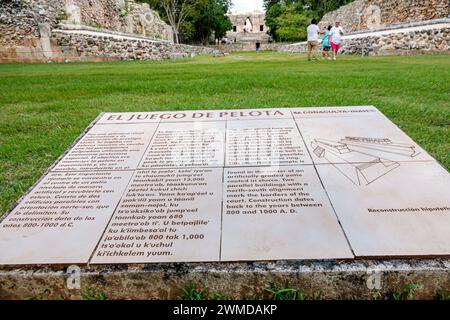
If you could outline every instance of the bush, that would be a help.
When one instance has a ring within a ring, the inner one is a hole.
[[[306,29],[310,22],[310,19],[304,14],[295,12],[294,8],[289,7],[278,17],[276,19],[278,25],[278,29],[276,31],[276,36],[279,41],[289,41],[287,42],[296,41],[301,41],[306,40],[307,33]]]

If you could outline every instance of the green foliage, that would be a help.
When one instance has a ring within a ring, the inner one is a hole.
[[[418,290],[423,289],[423,285],[421,284],[407,284],[401,292],[389,292],[386,298],[388,300],[414,300],[415,298],[415,291]]]
[[[381,300],[382,298],[382,294],[378,291],[376,292],[371,294],[371,299],[374,300]]]
[[[284,12],[279,16],[275,19],[277,24],[276,38],[280,41],[289,41],[287,42],[306,40],[306,29],[310,22],[310,19],[305,14],[296,12],[294,6],[289,6],[284,8]]]
[[[130,6],[128,0],[125,0],[124,5],[124,7],[119,14],[120,17],[125,17],[129,14],[130,10]]]
[[[231,6],[231,0],[198,0],[189,8],[188,17],[186,20],[185,26],[182,26],[182,36],[185,41],[190,42],[207,44],[209,39],[212,35],[216,38],[222,38],[228,30],[232,29],[232,24],[229,18],[225,15]]]
[[[269,299],[272,300],[305,300],[305,296],[303,292],[300,292],[292,288],[290,288],[287,284],[284,288],[280,288],[273,284],[272,284],[270,288],[265,288],[264,290],[266,291],[270,294]]]
[[[334,10],[345,4],[352,2],[354,0],[264,0],[264,4],[266,9],[266,23],[269,29],[269,33],[275,41],[296,41],[306,39],[306,28],[314,17],[319,21],[323,16],[326,13]]]
[[[87,289],[82,295],[83,300],[106,300],[106,295],[102,292],[100,292],[98,293],[91,289]]]
[[[228,300],[225,296],[219,293],[210,292],[210,290],[206,287],[204,283],[200,281],[197,285],[195,282],[191,282],[185,287],[179,289],[182,291],[181,295],[176,298],[178,300]]]
[[[183,42],[190,43],[201,43],[206,44],[211,36],[218,38],[222,38],[228,30],[231,30],[232,24],[230,20],[226,14],[232,5],[232,0],[193,0],[190,4],[187,10],[187,17],[180,26],[180,35]],[[162,19],[169,23],[166,13],[159,0],[139,0],[139,1],[148,3],[150,7],[158,12]]]
[[[450,291],[438,290],[440,291],[437,291],[435,296],[434,299],[437,300],[450,300]]]
[[[423,285],[421,284],[409,284],[405,286],[404,297],[405,298],[408,300],[414,300],[415,296],[415,291],[418,290],[423,289]]]
[[[167,22],[167,17],[164,9],[162,5],[160,0],[137,0],[137,2],[146,3],[148,3],[151,9],[155,10],[160,16],[161,18]]]
[[[284,9],[280,3],[276,3],[272,5],[268,7],[267,6],[266,13],[265,22],[267,26],[269,29],[268,33],[272,36],[273,39],[278,40],[277,37],[277,31],[279,27],[278,24],[277,18],[282,15]]]
[[[68,15],[67,12],[63,11],[56,17],[56,19],[58,23],[64,21],[68,19]]]

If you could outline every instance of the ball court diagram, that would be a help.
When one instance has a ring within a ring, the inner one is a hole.
[[[331,164],[350,181],[358,186],[366,186],[376,181],[385,175],[399,167],[400,163],[389,159],[389,155],[398,155],[407,158],[414,158],[420,153],[416,151],[414,146],[407,144],[395,142],[388,138],[358,137],[348,136],[337,141],[328,139],[314,139],[311,143],[314,153],[317,157],[326,159]]]

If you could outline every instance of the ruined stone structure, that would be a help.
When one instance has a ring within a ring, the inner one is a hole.
[[[226,36],[228,40],[228,47],[232,46],[230,49],[225,46],[225,50],[254,50],[264,44],[268,43],[270,38],[267,32],[268,29],[265,23],[265,13],[257,10],[252,12],[234,13],[228,14],[233,26],[231,30],[227,32]]]
[[[345,33],[342,44],[342,53],[346,54],[369,55],[411,54],[416,53],[450,53],[450,25],[449,10],[450,2],[446,0],[357,0],[325,15],[319,24],[322,29],[336,21],[340,21]],[[306,52],[306,42],[286,45],[276,44],[268,46],[271,50],[290,52]]]
[[[76,48],[76,54],[81,57],[100,57],[104,60],[112,60],[116,59],[127,60],[156,60],[172,58],[179,58],[192,57],[198,55],[214,53],[214,49],[207,47],[178,44],[168,41],[153,40],[147,37],[134,35],[130,35],[104,30],[100,34],[96,29],[83,26],[77,26],[79,30],[74,30],[74,26],[62,26],[62,28],[53,31],[53,39],[58,43],[59,47],[63,49],[73,57],[74,55],[69,48]]]
[[[319,25],[322,28],[328,25],[333,25],[336,20],[340,21],[342,26],[346,32],[355,32],[365,30],[375,30],[392,26],[392,25],[409,23],[443,18],[447,18],[450,14],[449,10],[450,4],[449,0],[357,0],[347,5],[343,6],[337,10],[326,14],[322,19]]]
[[[213,50],[182,45],[174,46],[173,41],[173,33],[170,26],[160,19],[157,13],[149,8],[148,4],[137,3],[133,0],[1,0],[0,5],[0,62],[21,61],[47,61],[117,59],[161,59],[171,57],[184,57]]]
[[[396,28],[377,31],[352,34],[343,37],[342,50],[342,54],[352,54],[368,56],[385,55],[408,54],[445,53],[450,53],[450,19],[441,19],[432,24],[418,24],[410,26],[400,26]],[[306,42],[291,44],[271,44],[266,49],[277,51],[296,53],[306,53],[307,49]]]

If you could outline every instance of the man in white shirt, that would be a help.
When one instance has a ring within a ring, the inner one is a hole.
[[[341,46],[341,40],[344,33],[339,21],[336,21],[335,25],[330,31],[330,39],[333,55],[333,60],[336,60],[336,56]]]
[[[314,60],[318,60],[316,58],[316,54],[318,46],[318,39],[320,31],[319,27],[317,26],[317,22],[314,18],[311,23],[307,28],[307,39],[308,61],[311,61],[314,57]]]

